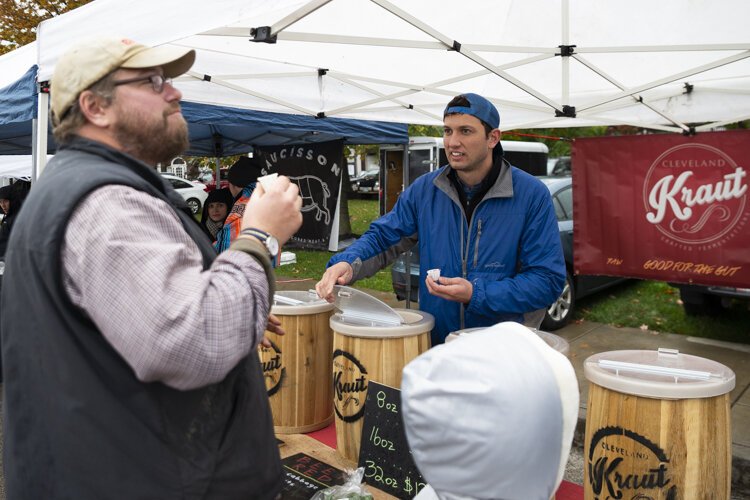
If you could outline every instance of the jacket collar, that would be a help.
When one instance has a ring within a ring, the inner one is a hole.
[[[485,195],[483,199],[496,198],[507,198],[513,196],[512,169],[510,163],[502,157],[495,158],[495,165],[500,161],[500,171],[496,180]],[[434,179],[433,184],[447,195],[453,200],[460,205],[460,200],[448,176],[453,170],[449,164],[443,167],[437,177]]]

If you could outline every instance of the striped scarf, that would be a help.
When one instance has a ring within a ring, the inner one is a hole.
[[[232,207],[222,229],[216,235],[216,240],[214,247],[218,254],[228,249],[232,241],[236,239],[241,230],[241,223],[245,208],[257,183],[253,182],[245,187],[242,191]]]

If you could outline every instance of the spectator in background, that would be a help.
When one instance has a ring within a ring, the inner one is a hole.
[[[202,213],[201,226],[212,242],[216,241],[216,235],[222,228],[229,213],[230,208],[233,206],[233,196],[228,188],[216,189],[210,192],[204,204]]]
[[[401,406],[406,435],[414,461],[428,484],[414,500],[463,499],[548,500],[556,491],[562,480],[569,454],[578,415],[579,393],[575,371],[567,358],[552,348],[526,327],[514,322],[504,322],[480,331],[462,335],[452,342],[437,346],[416,358],[404,368],[401,389]]]
[[[13,187],[9,185],[7,186],[0,187],[0,209],[2,210],[3,220],[8,215],[10,204],[10,192]]]
[[[220,253],[228,249],[230,245],[240,233],[241,227],[241,221],[247,204],[255,188],[257,179],[262,173],[262,166],[257,160],[242,156],[230,168],[227,175],[230,191],[234,201],[223,227],[217,234],[214,248]]]
[[[0,260],[4,260],[5,254],[13,225],[17,216],[30,189],[30,185],[29,181],[17,180],[12,184],[4,187],[0,189],[0,206],[5,214],[0,225]]]

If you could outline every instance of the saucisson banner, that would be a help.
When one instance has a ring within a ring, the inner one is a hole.
[[[750,196],[748,192],[748,171],[750,167],[750,131],[724,131],[697,134],[691,137],[668,134],[577,139],[573,149],[573,183],[575,222],[574,241],[574,266],[577,273],[616,275],[666,281],[745,288],[750,287]]]
[[[255,149],[264,167],[264,175],[272,173],[288,176],[290,180],[298,185],[302,202],[303,225],[287,244],[292,247],[309,248],[327,250],[335,215],[342,172],[341,167],[343,155],[343,140],[327,142],[260,148]]]

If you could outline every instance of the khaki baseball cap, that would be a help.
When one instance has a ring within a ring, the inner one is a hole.
[[[121,37],[98,37],[83,42],[71,48],[58,60],[51,81],[51,107],[53,124],[58,125],[60,116],[62,118],[81,93],[102,78],[118,68],[139,69],[155,67],[162,67],[166,78],[174,78],[188,71],[195,61],[195,50],[169,46],[149,47]]]

